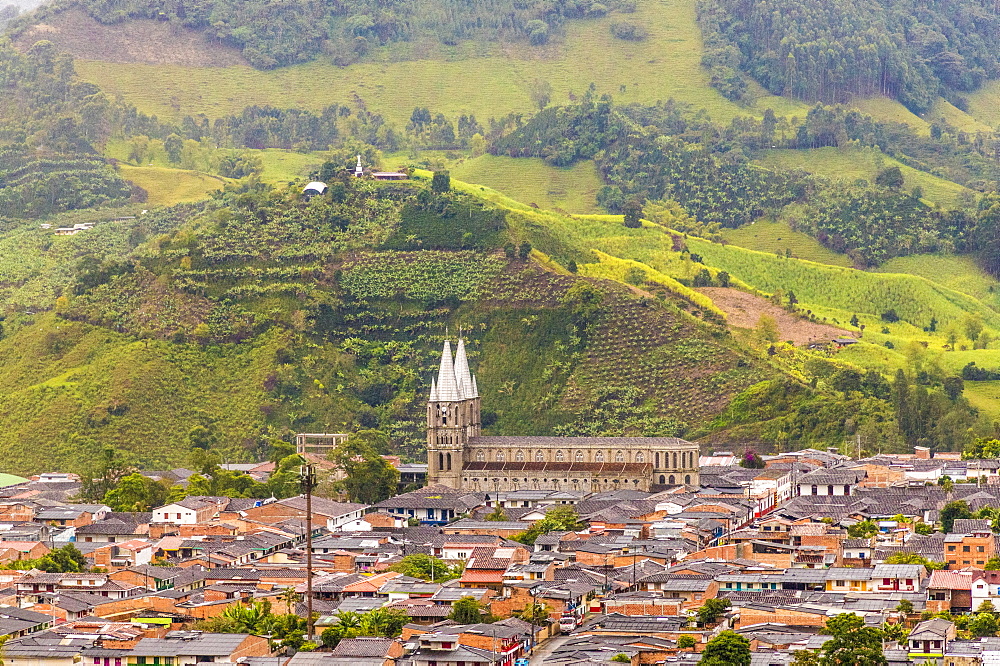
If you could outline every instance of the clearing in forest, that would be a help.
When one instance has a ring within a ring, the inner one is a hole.
[[[799,346],[806,345],[813,342],[826,341],[836,337],[855,337],[852,333],[832,326],[811,322],[790,313],[762,297],[732,288],[708,287],[697,290],[711,298],[718,307],[726,313],[728,322],[731,326],[749,329],[755,328],[762,315],[770,316],[776,321],[781,341],[790,341]]]
[[[140,63],[150,65],[174,65],[222,68],[246,63],[238,50],[213,42],[203,33],[172,23],[149,20],[131,20],[121,24],[103,25],[79,9],[71,9],[54,15],[44,22],[30,27],[14,43],[22,52],[39,40],[49,40],[58,50],[69,53],[78,59],[116,63]],[[116,69],[105,66],[107,70]]]

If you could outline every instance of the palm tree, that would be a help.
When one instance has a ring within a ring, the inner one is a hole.
[[[301,597],[292,586],[284,588],[279,596],[279,600],[283,601],[286,605],[286,614],[294,614],[293,604],[297,604]]]

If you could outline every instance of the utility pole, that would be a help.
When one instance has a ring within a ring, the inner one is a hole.
[[[300,467],[300,480],[306,501],[306,591],[307,627],[308,641],[313,642],[314,636],[313,600],[312,585],[312,522],[311,505],[312,491],[316,484],[316,477],[315,468],[313,464],[307,462]]]

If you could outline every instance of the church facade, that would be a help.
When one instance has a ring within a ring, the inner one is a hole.
[[[611,437],[483,436],[481,432],[481,401],[476,378],[470,371],[464,341],[460,339],[453,358],[450,341],[445,341],[437,379],[433,380],[427,407],[428,483],[475,491],[495,492],[526,489],[601,492],[625,488],[646,491],[677,485],[698,485],[699,449],[697,444],[673,437]]]

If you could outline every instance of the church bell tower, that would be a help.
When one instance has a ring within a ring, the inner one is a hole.
[[[464,454],[469,438],[481,435],[481,402],[475,376],[471,374],[465,350],[464,340],[458,339],[456,354],[453,359],[450,341],[445,340],[437,380],[432,380],[427,409],[428,484],[444,484],[453,488],[460,488]]]

